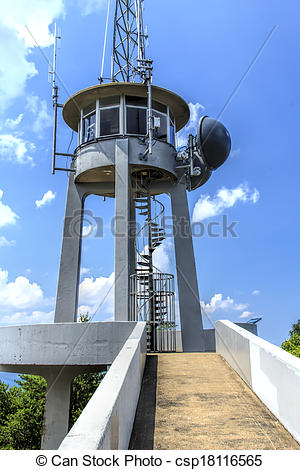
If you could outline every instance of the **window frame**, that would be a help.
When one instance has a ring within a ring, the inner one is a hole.
[[[97,137],[97,126],[96,128],[97,122],[97,101],[95,104],[95,109],[92,111],[86,114],[83,114],[83,108],[81,111],[81,143],[84,144],[94,141]],[[85,119],[90,117],[93,115],[95,115],[95,125],[94,123],[95,129],[94,134],[94,138],[86,141],[84,143],[84,136],[85,132],[84,121]]]
[[[142,106],[127,105],[126,102],[126,96],[124,96],[124,102],[125,106],[124,111],[124,119],[125,125],[124,132],[125,130],[125,135],[140,137],[146,137],[147,133],[147,105],[146,107]],[[142,109],[146,111],[145,128],[146,126],[146,134],[140,134],[134,133],[134,134],[127,132],[127,108]]]
[[[171,118],[171,111],[169,105],[168,108],[168,132],[169,135],[168,140],[169,144],[176,148],[176,128],[175,119],[173,113]],[[174,131],[174,141],[172,144],[171,139],[171,124],[172,124]],[[173,116],[173,120],[172,118]]]
[[[99,107],[99,121],[98,134],[98,138],[113,137],[122,135],[121,131],[121,127],[120,112],[121,105],[114,105],[116,106],[111,106]],[[106,110],[117,109],[115,108],[119,108],[119,132],[117,133],[111,134],[107,134],[101,135],[101,110]]]
[[[86,144],[97,139],[121,136],[146,137],[147,134],[132,134],[127,131],[127,107],[137,109],[141,109],[146,111],[146,119],[145,126],[147,132],[147,106],[126,104],[126,96],[133,97],[134,99],[134,95],[121,94],[119,104],[115,104],[110,106],[101,106],[99,97],[95,102],[95,109],[89,113],[83,115],[83,107],[81,111],[80,121],[78,125],[78,141],[79,145]],[[101,124],[101,110],[109,109],[113,109],[115,108],[119,108],[119,132],[114,134],[108,134],[102,135],[100,134]],[[177,136],[175,120],[171,119],[171,113],[170,106],[163,103],[156,102],[167,108],[167,114],[154,108],[152,108],[155,113],[158,113],[159,117],[166,119],[167,131],[167,135],[166,139],[154,137],[155,139],[169,144],[176,148],[176,140]],[[83,141],[84,137],[84,119],[91,116],[91,115],[95,114],[95,135],[94,139]],[[174,128],[174,143],[171,142],[171,122]]]

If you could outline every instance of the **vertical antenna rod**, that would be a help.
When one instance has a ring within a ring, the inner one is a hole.
[[[103,77],[104,67],[106,48],[107,39],[108,25],[109,21],[110,5],[110,0],[108,0],[107,13],[106,24],[105,31],[104,42],[102,58],[102,63],[101,68],[100,79],[99,77],[100,85],[103,81]]]
[[[57,35],[57,29],[56,24],[55,22],[54,37],[54,47],[53,60],[52,71],[49,72],[52,74],[52,87],[53,109],[54,114],[53,133],[53,138],[52,161],[52,174],[55,174],[56,150],[56,145],[57,123],[57,119],[58,97],[58,87],[56,84],[56,59],[57,39],[61,38]]]
[[[129,82],[135,82],[140,76],[138,69],[138,60],[145,60],[145,37],[144,33],[142,9],[144,0],[116,0],[116,4],[114,24],[113,47],[111,79],[114,82],[118,81]]]
[[[57,143],[57,114],[58,108],[63,108],[63,105],[58,103],[58,87],[56,83],[56,60],[57,40],[61,39],[61,35],[57,35],[57,27],[55,22],[54,37],[54,48],[53,59],[52,70],[49,71],[49,74],[52,75],[52,87],[53,109],[53,136],[52,159],[52,174],[54,175],[56,170],[63,171],[72,172],[76,171],[72,168],[60,168],[56,167],[56,156],[74,157],[74,154],[65,153],[61,153],[56,151]]]

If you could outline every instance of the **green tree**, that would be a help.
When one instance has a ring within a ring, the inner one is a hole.
[[[41,439],[46,392],[46,383],[43,377],[20,374],[20,380],[15,381],[20,387],[14,386],[6,391],[6,404],[4,404],[1,397],[0,407],[1,411],[7,409],[5,417],[0,428],[0,445],[2,449],[13,449],[17,450],[26,449],[39,449]]]
[[[290,334],[290,338],[284,342],[283,342],[281,346],[283,349],[299,358],[300,358],[300,318],[296,323],[292,325],[292,328],[289,333]]]
[[[9,397],[9,386],[0,381],[0,405],[1,403],[0,410],[0,430],[5,423],[8,415],[10,414],[11,410],[11,401]],[[1,436],[0,434],[0,438],[1,440]]]
[[[0,449],[29,450],[36,450],[40,449],[40,445],[43,426],[43,419],[46,396],[46,382],[42,377],[31,375],[19,374],[19,378],[16,382],[18,386],[9,387],[0,380]],[[70,428],[74,423],[79,416],[99,385],[105,373],[81,374],[74,379],[71,392],[70,421]],[[90,320],[88,314],[81,315],[79,321],[85,322]]]
[[[300,336],[300,318],[296,323],[292,325],[292,330],[289,331],[291,332],[289,332],[291,336],[295,334],[295,333]]]
[[[71,428],[76,421],[91,398],[99,385],[105,374],[105,372],[100,373],[82,374],[77,376],[73,381],[71,397],[70,414],[69,428]]]

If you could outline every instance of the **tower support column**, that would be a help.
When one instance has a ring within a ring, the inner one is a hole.
[[[72,382],[74,375],[71,371],[66,368],[55,368],[54,366],[49,374],[45,376],[47,383],[47,391],[44,415],[44,427],[41,445],[41,449],[46,450],[53,450],[57,449],[68,432],[70,408],[71,388]]]
[[[173,218],[173,228],[177,277],[179,304],[181,325],[183,352],[197,352],[205,351],[204,335],[199,294],[194,252],[190,219],[186,189],[184,183],[178,183],[170,188],[170,192]]]
[[[131,224],[130,220],[131,208],[131,189],[128,156],[129,158],[129,146],[128,139],[117,139],[115,147],[115,321],[129,321],[130,273],[131,273],[130,264],[131,255],[130,240]]]
[[[83,195],[79,185],[75,183],[72,172],[69,176],[69,181],[64,223],[63,236],[59,274],[54,322],[58,323],[67,322],[72,322],[76,321],[77,315],[78,288],[80,273],[80,261],[81,255],[82,233],[83,209]]]

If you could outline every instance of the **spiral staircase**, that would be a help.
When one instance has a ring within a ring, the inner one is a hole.
[[[174,275],[161,272],[153,263],[153,258],[155,250],[162,244],[166,237],[164,226],[164,215],[165,209],[164,205],[153,196],[150,195],[150,184],[139,185],[139,190],[135,194],[135,207],[139,215],[143,217],[145,222],[142,227],[136,234],[135,244],[136,254],[136,272],[131,277],[131,309],[131,321],[147,321],[147,345],[148,351],[155,352],[172,351],[176,351],[175,297],[174,286]]]

